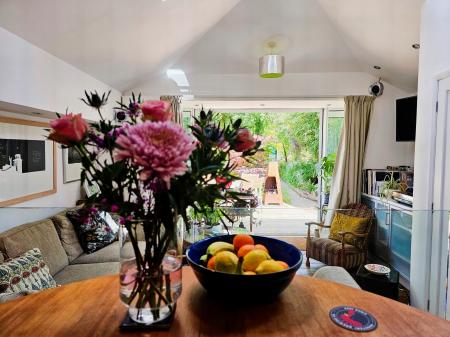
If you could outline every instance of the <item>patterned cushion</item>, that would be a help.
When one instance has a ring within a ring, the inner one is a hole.
[[[93,213],[86,209],[82,209],[75,211],[68,211],[66,214],[74,226],[75,230],[77,233],[80,244],[86,254],[90,254],[108,245],[117,239],[117,235],[112,230],[104,219],[100,215],[99,213]]]
[[[331,266],[340,266],[346,269],[350,269],[358,266],[364,263],[365,259],[365,253],[353,246],[345,243],[345,258],[342,262],[342,243],[330,239],[322,238],[310,238],[307,243],[307,256]]]
[[[26,252],[25,254],[5,262],[0,265],[0,293],[18,293],[26,291],[33,291],[56,287],[57,284],[51,275],[48,267],[44,261],[41,254],[40,249],[36,248]]]
[[[335,240],[341,242],[343,236],[338,233],[342,231],[345,232],[353,232],[359,234],[363,234],[367,232],[371,219],[369,218],[356,217],[347,215],[339,212],[336,212],[332,221],[330,230],[329,239]],[[364,240],[351,235],[345,235],[345,243],[361,248]]]

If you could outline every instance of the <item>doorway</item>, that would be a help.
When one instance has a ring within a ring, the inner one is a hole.
[[[235,218],[236,222],[232,227],[250,231],[255,234],[270,236],[305,236],[307,228],[304,223],[321,219],[326,202],[326,195],[329,191],[336,153],[339,141],[343,118],[343,99],[328,101],[265,101],[261,102],[237,101],[204,101],[192,103],[183,107],[185,126],[188,126],[203,107],[207,110],[210,106],[216,113],[217,122],[242,119],[242,125],[248,128],[262,143],[263,152],[256,154],[254,163],[241,163],[236,171],[244,181],[232,188],[253,192],[257,201],[255,206],[250,212],[240,210]]]

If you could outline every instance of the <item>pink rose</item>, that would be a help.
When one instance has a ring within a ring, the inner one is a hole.
[[[248,129],[242,128],[237,131],[237,133],[236,140],[233,149],[238,152],[244,152],[251,149],[255,147],[256,143],[256,141],[251,133]]]
[[[70,144],[82,141],[86,136],[88,132],[89,128],[89,124],[82,118],[81,114],[75,114],[69,113],[55,120],[51,121],[50,125],[52,129],[49,139],[56,141],[65,145],[72,145]]]
[[[171,104],[166,101],[146,101],[139,105],[142,111],[142,118],[145,122],[147,120],[154,121],[169,121],[172,117],[172,111]]]

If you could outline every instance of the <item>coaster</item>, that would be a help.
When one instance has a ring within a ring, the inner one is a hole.
[[[331,320],[336,324],[341,327],[351,331],[360,332],[368,332],[373,330],[377,328],[377,321],[372,315],[365,311],[361,309],[355,307],[347,306],[339,306],[330,310],[329,315]]]
[[[176,304],[171,315],[163,320],[150,325],[142,324],[138,323],[131,319],[127,313],[120,325],[119,329],[124,332],[129,331],[165,331],[169,330],[173,321],[175,314]]]

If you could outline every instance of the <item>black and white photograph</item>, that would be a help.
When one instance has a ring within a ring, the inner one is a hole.
[[[45,141],[17,139],[0,139],[0,174],[18,174],[41,171],[45,171]]]
[[[81,158],[77,150],[73,146],[68,148],[64,148],[62,152],[63,154],[63,182],[68,183],[82,179],[81,178],[81,171],[82,167],[81,162]]]
[[[54,156],[55,149],[54,142],[47,140],[45,136],[47,124],[22,120],[16,120],[0,117],[0,124],[0,206],[9,205],[50,194],[55,193],[56,189],[55,167]]]

